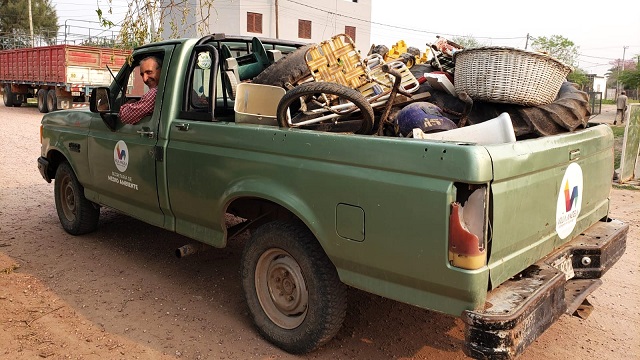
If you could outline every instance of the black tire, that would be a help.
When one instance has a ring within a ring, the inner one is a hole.
[[[406,52],[415,56],[416,57],[420,57],[420,50],[416,47],[408,47]]]
[[[333,125],[342,121],[346,123],[350,126],[352,131],[358,134],[370,134],[373,128],[374,120],[374,113],[369,103],[360,92],[345,86],[336,83],[326,82],[311,82],[302,84],[287,92],[279,102],[276,113],[278,122],[280,127],[297,127],[295,123],[300,121],[313,119],[313,116],[304,115],[300,113],[296,115],[292,109],[299,109],[300,99],[320,94],[334,95],[343,100],[347,100],[353,103],[360,111],[351,113],[335,118],[330,119],[325,122],[317,124],[300,126],[304,128],[331,131],[345,131],[346,126]],[[287,110],[289,109],[290,113],[293,123],[290,123],[287,117]]]
[[[96,229],[98,224],[100,211],[99,207],[85,198],[83,186],[79,182],[75,174],[70,165],[66,162],[62,162],[57,168],[55,178],[54,194],[57,213],[62,226],[65,231],[73,235],[79,235],[91,232]]]
[[[47,98],[47,90],[45,89],[39,89],[37,92],[37,103],[39,112],[43,113],[47,113],[49,110],[48,111]]]
[[[346,294],[347,288],[340,280],[336,270],[311,232],[302,223],[294,222],[276,221],[262,225],[255,231],[245,247],[242,258],[242,283],[245,296],[252,318],[262,336],[285,351],[296,354],[303,354],[312,351],[332,339],[342,326],[347,308]]]
[[[409,69],[410,69],[414,66],[416,61],[416,57],[412,54],[408,53],[404,53],[399,56],[398,60],[402,61],[407,67]]]
[[[305,57],[307,50],[316,45],[314,44],[308,44],[297,49],[269,66],[259,74],[252,80],[253,83],[277,86],[285,88],[287,83],[294,85],[302,79],[311,75],[310,71],[306,63]]]
[[[8,84],[7,86],[4,87],[3,98],[3,102],[6,107],[11,107],[13,104],[11,88]]]
[[[47,96],[46,98],[48,111],[52,112],[57,110],[57,96],[55,90],[56,89],[49,89],[47,92]]]
[[[371,52],[373,54],[378,54],[382,56],[383,58],[388,54],[389,50],[387,46],[383,45],[375,45]]]

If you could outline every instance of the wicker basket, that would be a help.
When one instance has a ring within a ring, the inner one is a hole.
[[[493,102],[533,106],[548,104],[554,101],[562,84],[572,69],[568,66],[553,58],[544,54],[512,48],[502,47],[482,47],[459,51],[454,54],[455,66],[454,83],[456,92],[466,92],[472,99]]]

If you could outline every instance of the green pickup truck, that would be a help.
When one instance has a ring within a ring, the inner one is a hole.
[[[45,181],[54,182],[54,197],[62,228],[75,236],[97,230],[100,208],[107,207],[195,240],[177,252],[183,256],[204,246],[223,248],[245,230],[251,230],[240,264],[241,278],[248,308],[258,330],[267,340],[292,353],[309,353],[330,340],[345,320],[347,286],[427,309],[461,317],[465,324],[465,353],[476,358],[515,358],[563,314],[572,314],[601,282],[600,278],[625,252],[628,225],[608,217],[613,163],[613,134],[607,125],[595,125],[571,132],[498,144],[481,145],[473,142],[417,139],[284,127],[268,116],[240,114],[236,109],[243,96],[236,88],[260,71],[242,66],[247,56],[256,52],[254,39],[213,35],[198,39],[169,40],[136,48],[130,63],[121,68],[110,87],[93,90],[90,110],[65,110],[44,115],[41,128],[42,153],[37,165]],[[120,123],[117,108],[127,100],[141,95],[138,61],[151,54],[163,60],[153,114],[134,125]],[[273,63],[284,60],[303,44],[265,39],[261,42]],[[241,224],[227,227],[225,220],[228,213],[243,219]],[[230,53],[239,67],[226,61]]]

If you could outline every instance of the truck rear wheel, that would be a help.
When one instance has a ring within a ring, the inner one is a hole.
[[[51,89],[47,91],[47,99],[46,97],[47,103],[47,107],[48,111],[56,111],[57,109],[57,97],[55,89]]]
[[[71,166],[67,162],[63,162],[57,167],[55,178],[54,194],[57,213],[62,226],[65,231],[73,235],[81,235],[95,230],[98,224],[100,211],[98,206],[85,198],[84,193],[84,188],[79,182]]]
[[[301,223],[274,221],[261,226],[255,231],[245,247],[242,259],[242,283],[245,296],[252,318],[262,336],[282,349],[291,353],[300,354],[310,352],[333,338],[342,325],[346,312],[346,287],[340,280],[335,268],[311,232]]]
[[[6,107],[10,107],[13,106],[12,94],[10,85],[6,85],[4,88],[3,97],[3,102]]]
[[[45,89],[39,89],[37,92],[37,103],[39,112],[43,113],[47,113],[49,110],[48,111],[47,98],[47,90]]]

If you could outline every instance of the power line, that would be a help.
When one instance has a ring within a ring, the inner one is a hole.
[[[377,22],[372,21],[341,14],[302,3],[292,0],[287,0],[287,1],[309,8],[328,13],[328,14],[365,22],[372,24],[389,27],[393,27],[395,29],[418,32],[427,34],[438,35],[444,35],[452,37],[469,37],[464,35],[451,34],[440,32],[436,32],[405,27],[393,25]],[[526,37],[513,37],[503,38],[481,37],[474,37],[479,39],[498,40],[508,40],[523,39]]]

